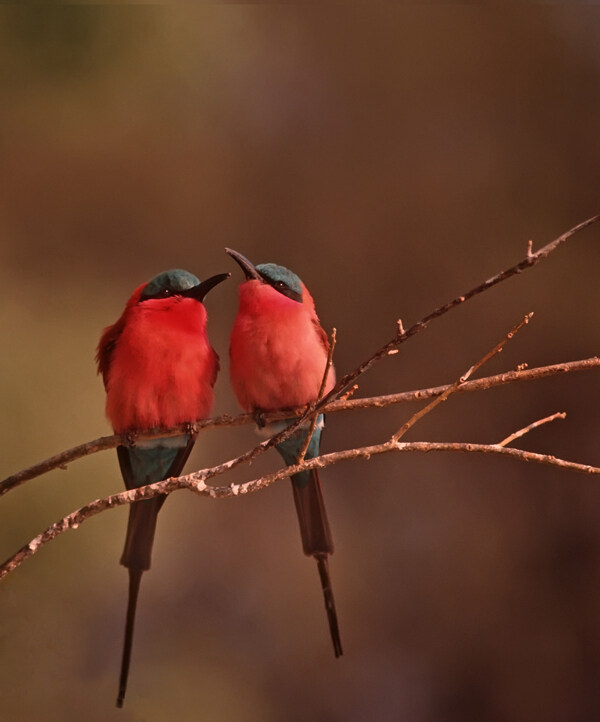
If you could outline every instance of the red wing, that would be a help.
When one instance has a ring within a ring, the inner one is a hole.
[[[105,387],[107,386],[108,376],[110,368],[111,357],[114,350],[125,325],[123,316],[121,316],[117,322],[104,330],[97,348],[96,359],[97,363],[98,373],[102,375]]]
[[[98,345],[96,356],[98,374],[102,374],[105,387],[106,388],[110,369],[111,357],[125,326],[125,316],[129,308],[135,305],[138,301],[142,291],[146,284],[141,284],[134,292],[127,303],[124,312],[114,324],[105,328]]]
[[[211,350],[213,354],[213,359],[214,359],[212,376],[210,382],[211,387],[214,387],[220,367],[220,360],[218,355],[215,350],[211,346]]]
[[[319,320],[315,316],[312,320],[314,326],[318,337],[322,344],[327,355],[329,352],[329,341],[328,336],[320,324]]]

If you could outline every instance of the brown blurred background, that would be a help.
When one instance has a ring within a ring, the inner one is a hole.
[[[240,273],[222,251],[230,245],[257,262],[273,260],[295,269],[313,292],[324,327],[338,329],[337,369],[346,372],[393,335],[399,314],[406,325],[522,257],[530,237],[539,246],[600,209],[600,16],[597,8],[341,7],[223,5],[193,8],[2,8],[0,27],[0,215],[2,476],[109,430],[93,358],[101,328],[115,320],[134,287],[166,268],[184,267],[203,277],[230,269],[234,277],[208,297],[211,339],[222,360],[215,413],[237,412],[228,383],[227,347]],[[128,699],[122,712],[114,706],[126,597],[126,572],[118,565],[127,514],[125,508],[102,514],[49,545],[2,583],[0,591],[1,717],[12,722],[79,720],[287,722],[592,720],[600,718],[600,493],[597,479],[501,459],[429,454],[379,459],[331,468],[322,476],[337,549],[331,564],[345,653],[333,659],[314,562],[303,557],[288,482],[250,497],[218,502],[175,493],[161,513],[152,569],[142,587]],[[600,229],[593,226],[542,264],[438,321],[363,378],[359,394],[386,393],[453,381],[527,312],[536,311],[534,321],[485,372],[584,358],[598,352]],[[525,448],[599,465],[598,374],[589,373],[454,398],[413,430],[410,439],[493,442],[553,411],[568,411],[567,419],[526,436]],[[24,485],[1,500],[0,555],[4,559],[47,525],[93,498],[122,489],[115,452],[103,452]],[[324,451],[383,440],[417,407],[329,416]],[[196,445],[189,470],[230,458],[255,443],[252,428],[207,432]],[[254,477],[281,464],[272,453],[223,482]]]

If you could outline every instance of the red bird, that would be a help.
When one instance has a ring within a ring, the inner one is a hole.
[[[219,368],[218,357],[210,345],[206,331],[207,315],[202,301],[210,289],[227,278],[230,274],[215,275],[201,283],[195,275],[183,270],[171,270],[160,274],[135,290],[118,321],[104,330],[97,349],[98,372],[102,375],[107,394],[106,413],[116,433],[171,427],[208,417],[213,404],[213,388]],[[120,562],[129,569],[129,599],[117,706],[122,707],[126,691],[137,599],[142,573],[149,569],[157,515],[167,495],[131,503],[125,546]],[[126,488],[131,489],[160,481],[180,474],[194,444],[195,434],[187,433],[180,436],[136,442],[135,446],[117,446],[117,453]]]
[[[239,306],[232,330],[230,344],[230,376],[237,399],[244,410],[253,413],[306,405],[317,398],[326,366],[329,345],[327,337],[319,322],[312,297],[298,276],[286,268],[270,263],[255,266],[239,252],[225,249],[243,269],[246,279],[239,287]],[[317,469],[296,474],[292,478],[292,486],[304,552],[316,559],[326,607],[335,656],[343,654],[334,600],[328,569],[328,557],[334,550]],[[276,447],[288,466],[296,463],[308,433],[307,427],[302,427]],[[320,415],[304,457],[308,459],[318,456],[324,418]],[[325,393],[335,385],[335,372],[331,366],[326,382]],[[288,425],[289,421],[270,428],[274,432]]]

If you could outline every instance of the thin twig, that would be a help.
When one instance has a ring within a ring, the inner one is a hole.
[[[456,452],[494,454],[512,457],[521,461],[542,464],[587,474],[600,475],[600,468],[560,459],[550,455],[540,454],[497,445],[449,442],[397,442],[392,439],[381,444],[339,451],[306,460],[299,464],[284,468],[272,474],[240,484],[231,484],[227,486],[206,486],[205,479],[215,475],[222,465],[177,478],[168,479],[154,484],[101,498],[76,510],[53,524],[4,562],[0,567],[0,580],[14,570],[46,544],[69,529],[76,529],[79,525],[102,511],[143,499],[151,498],[160,494],[171,493],[183,489],[188,489],[202,496],[213,498],[233,497],[257,491],[301,471],[316,468],[322,468],[344,461],[362,458],[367,459],[377,455],[393,452]]]
[[[392,440],[396,442],[416,423],[424,416],[431,412],[436,406],[443,402],[470,378],[470,376],[501,351],[508,341],[510,341],[519,330],[529,322],[534,313],[529,313],[492,349],[485,354],[480,360],[473,365],[460,377],[441,394],[425,407],[414,414],[408,421],[404,423],[396,433],[392,436]]]
[[[332,402],[332,404],[345,401],[352,397],[359,388],[358,384],[354,384],[354,385],[347,389],[344,393],[339,396],[338,402]],[[330,408],[330,405],[327,407]]]
[[[131,434],[106,436],[74,447],[16,473],[0,482],[0,496],[23,483],[58,468],[66,468],[67,464],[94,453],[114,448],[119,445],[129,445],[139,440],[173,436],[190,431],[190,425],[185,425],[166,430],[156,430]],[[457,393],[486,390],[511,383],[532,381],[560,374],[588,370],[600,367],[600,357],[591,357],[587,359],[567,362],[524,370],[520,369],[466,382],[457,388]],[[429,399],[444,393],[452,385],[443,385],[423,389],[365,398],[336,400],[329,403],[320,411],[327,414],[343,411],[371,408],[380,408],[392,405]],[[250,424],[256,422],[252,414],[243,414],[232,416],[226,414],[221,416],[196,422],[191,425],[191,430],[196,433],[209,429]],[[297,408],[265,413],[264,417],[266,424],[306,413],[306,407]]]
[[[566,419],[566,412],[558,412],[544,418],[540,419],[513,433],[497,444],[499,446],[506,446],[516,439],[521,437],[538,427],[558,419]]]
[[[336,330],[335,326],[332,330],[325,367],[318,394],[313,407],[323,398],[329,373],[332,367],[333,359],[333,354],[336,342]],[[304,459],[316,427],[318,414],[314,413],[312,417],[310,427],[297,458],[297,462],[301,463]]]
[[[596,215],[578,224],[534,253],[531,253],[531,247],[528,247],[525,258],[513,266],[499,273],[462,295],[439,307],[405,331],[400,320],[397,323],[397,331],[395,336],[352,371],[340,379],[336,385],[323,399],[320,404],[324,405],[337,396],[353,383],[378,360],[388,354],[390,350],[395,348],[426,327],[429,322],[443,315],[455,307],[464,303],[479,294],[488,290],[499,283],[534,266],[549,255],[570,238],[577,233],[600,220],[600,215]]]
[[[456,393],[479,391],[513,383],[530,381],[545,378],[563,373],[568,373],[600,367],[600,357],[591,357],[591,358],[529,369],[522,368],[475,380],[467,381],[458,388]],[[326,410],[328,414],[338,411],[348,411],[361,408],[378,408],[403,403],[425,400],[439,395],[448,389],[450,385],[443,385],[419,390],[366,398],[352,399],[344,402],[337,400],[327,405]]]

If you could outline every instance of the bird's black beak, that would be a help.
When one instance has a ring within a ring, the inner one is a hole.
[[[241,268],[247,280],[258,280],[264,283],[264,280],[255,267],[247,258],[237,251],[227,248],[225,248],[226,253],[230,255],[238,264]]]
[[[180,293],[181,296],[192,298],[200,302],[202,302],[205,297],[211,289],[230,277],[230,272],[213,276],[190,288]]]

